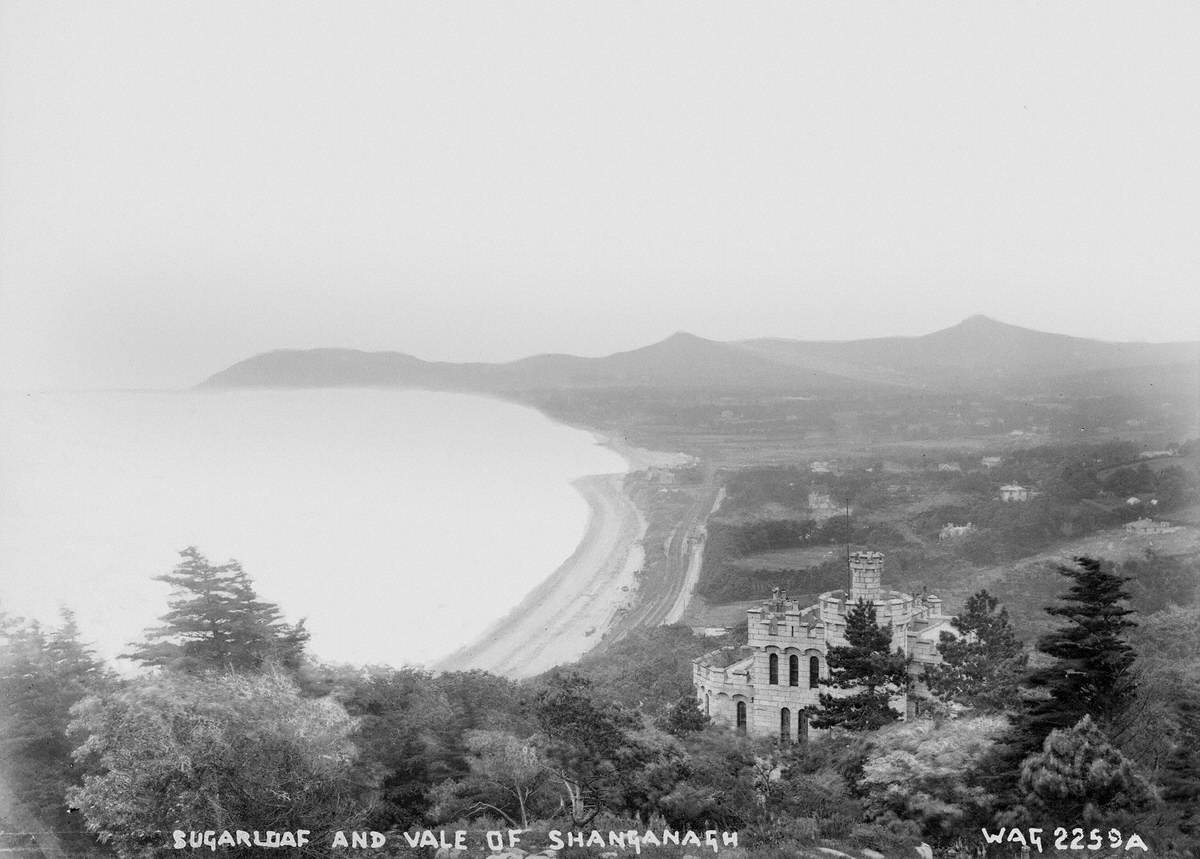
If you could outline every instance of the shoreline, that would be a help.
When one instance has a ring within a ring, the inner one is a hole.
[[[624,489],[625,473],[583,476],[571,482],[589,504],[590,512],[586,531],[572,554],[548,577],[526,594],[517,606],[468,644],[433,664],[434,671],[482,669],[516,679],[536,675],[562,663],[574,661],[597,644],[620,611],[633,600],[643,556],[641,541],[647,528],[644,518]]]
[[[643,542],[648,523],[624,487],[628,475],[651,468],[680,466],[692,461],[686,454],[662,452],[636,447],[618,438],[590,428],[577,427],[593,434],[597,444],[612,449],[628,463],[624,473],[587,475],[571,482],[589,505],[587,528],[575,550],[557,569],[525,595],[515,607],[468,644],[435,662],[432,667],[437,671],[482,669],[517,679],[539,674],[560,664],[573,662],[598,645],[622,614],[636,604],[639,574],[644,560]]]

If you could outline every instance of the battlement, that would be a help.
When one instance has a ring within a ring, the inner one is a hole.
[[[859,551],[850,554],[849,561],[851,580],[851,602],[861,600],[875,602],[879,600],[884,558],[883,552]]]

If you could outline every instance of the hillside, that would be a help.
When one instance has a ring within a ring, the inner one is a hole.
[[[1033,330],[1003,323],[984,316],[974,316],[954,326],[921,337],[895,337],[848,341],[810,342],[780,339],[756,339],[739,344],[749,351],[782,362],[861,378],[909,383],[934,388],[950,388],[975,385],[1010,387],[1044,379],[1070,376],[1081,380],[1093,374],[1184,365],[1200,364],[1200,343],[1126,343],[1101,341]]]
[[[680,332],[652,345],[597,358],[562,355],[540,355],[502,364],[470,364],[430,363],[399,352],[365,352],[343,349],[282,350],[251,357],[207,379],[204,387],[291,387],[388,386],[493,392],[602,388],[692,388],[754,390],[815,390],[856,384],[851,379],[811,368],[794,366],[734,345],[710,340]]]
[[[1116,343],[1036,331],[977,316],[946,329],[918,337],[893,337],[851,341],[812,341],[762,339],[731,343],[713,341],[682,332],[642,348],[601,357],[541,355],[499,364],[428,362],[400,352],[366,352],[344,349],[281,350],[252,357],[208,378],[203,387],[284,387],[389,386],[505,393],[602,388],[753,390],[799,393],[838,390],[905,388],[950,391],[983,387],[990,390],[1053,389],[1056,378],[1073,391],[1144,385],[1163,372],[1186,383],[1200,364],[1200,343]]]

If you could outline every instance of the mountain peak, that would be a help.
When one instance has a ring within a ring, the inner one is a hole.
[[[688,332],[680,330],[673,333],[660,342],[663,343],[694,343],[701,342],[705,343],[714,342]]]
[[[984,314],[973,314],[965,319],[956,326],[952,327],[977,329],[990,328],[1002,328],[1015,327],[1002,322]]]

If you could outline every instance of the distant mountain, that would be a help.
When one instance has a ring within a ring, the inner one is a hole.
[[[750,351],[772,360],[858,378],[945,388],[981,385],[1006,387],[1065,377],[1082,377],[1094,372],[1197,364],[1200,360],[1200,343],[1117,343],[1055,334],[1014,326],[978,314],[950,328],[919,337],[894,337],[849,341],[810,342],[778,339],[749,340],[739,344]]]
[[[221,371],[201,384],[206,387],[294,387],[383,386],[504,393],[538,390],[606,388],[723,389],[805,392],[891,387],[946,390],[1044,387],[1058,380],[1072,388],[1089,389],[1118,378],[1125,386],[1168,369],[1186,379],[1200,366],[1200,343],[1115,343],[1041,332],[974,316],[955,326],[920,337],[893,337],[851,341],[810,341],[761,339],[730,343],[709,340],[681,332],[646,347],[603,357],[540,355],[500,364],[428,362],[400,352],[366,352],[344,349],[281,350],[254,356]]]
[[[734,344],[717,342],[680,332],[650,346],[597,358],[562,355],[540,355],[502,364],[458,364],[426,362],[399,352],[365,352],[341,349],[280,350],[251,357],[211,377],[202,384],[206,387],[284,387],[395,386],[450,390],[510,392],[529,390],[597,388],[823,389],[844,386],[850,381],[837,375],[782,362]]]

